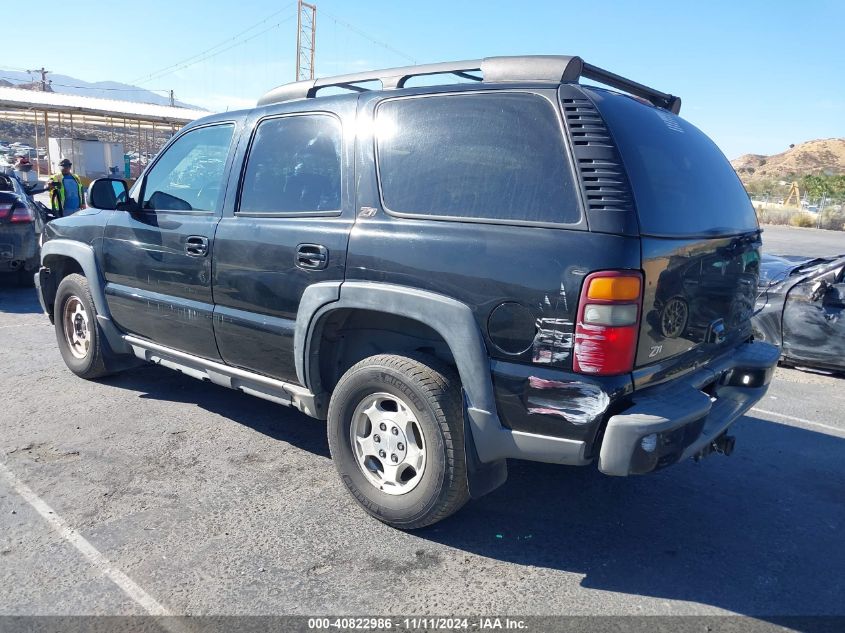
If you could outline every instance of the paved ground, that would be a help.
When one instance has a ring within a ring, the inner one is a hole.
[[[807,255],[815,257],[821,257],[845,254],[845,232],[813,229],[807,229],[784,226],[770,225],[763,225],[763,238],[764,250],[770,254],[777,255]]]
[[[439,525],[414,533],[397,532],[363,515],[340,485],[328,456],[324,425],[284,408],[152,366],[95,383],[79,380],[63,367],[50,327],[31,291],[0,289],[0,371],[3,393],[0,426],[0,614],[143,613],[139,602],[180,614],[433,614],[506,612],[524,614],[845,614],[845,435],[843,378],[781,369],[767,398],[736,427],[736,455],[685,463],[646,478],[607,479],[594,470],[512,462],[508,484]],[[28,488],[43,517],[20,495]],[[116,579],[139,600],[134,601],[104,574]]]

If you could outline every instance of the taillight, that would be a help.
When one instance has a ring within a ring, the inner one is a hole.
[[[25,206],[13,206],[12,214],[9,220],[12,223],[29,223],[34,221],[34,215],[31,209]]]
[[[12,209],[13,205],[12,203],[0,203],[0,219],[5,219],[9,214]]]
[[[573,368],[580,373],[596,375],[610,375],[630,372],[633,368],[636,351],[641,309],[642,276],[639,272],[627,271],[603,271],[590,274],[585,278],[580,296],[575,333]]]

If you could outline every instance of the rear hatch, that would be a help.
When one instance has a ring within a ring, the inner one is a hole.
[[[611,132],[628,175],[637,211],[641,238],[644,281],[642,314],[635,367],[653,366],[654,371],[635,372],[635,382],[665,378],[703,364],[751,336],[751,321],[760,266],[760,234],[756,216],[745,190],[726,158],[712,141],[692,124],[665,110],[644,104],[633,98],[598,89],[587,89]]]

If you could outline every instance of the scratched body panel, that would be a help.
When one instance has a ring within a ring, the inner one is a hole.
[[[592,444],[608,411],[625,396],[631,394],[633,386],[630,375],[602,377],[593,377],[549,368],[499,361],[493,361],[492,372],[498,411],[501,417],[510,428],[521,431],[584,441]]]

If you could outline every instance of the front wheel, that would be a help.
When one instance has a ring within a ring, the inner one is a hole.
[[[400,529],[416,529],[439,521],[461,508],[468,499],[460,383],[454,371],[433,359],[416,359],[395,355],[378,355],[363,360],[347,371],[340,380],[332,395],[328,415],[328,431],[331,454],[342,481],[365,510],[377,519]]]
[[[64,361],[68,368],[78,376],[87,379],[99,378],[110,374],[106,364],[113,355],[109,349],[96,320],[96,312],[87,279],[80,274],[71,274],[64,278],[58,286],[54,306],[54,320],[58,346]]]

